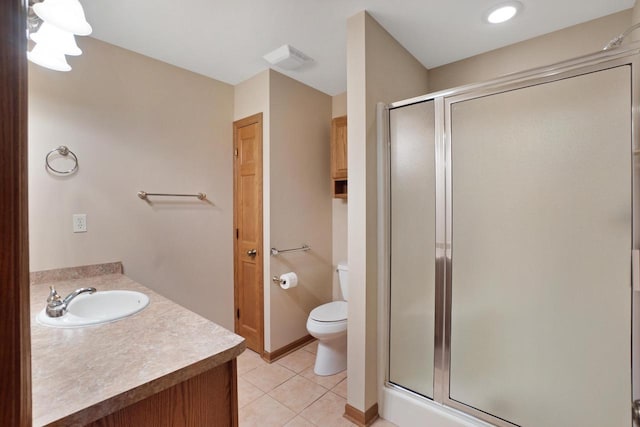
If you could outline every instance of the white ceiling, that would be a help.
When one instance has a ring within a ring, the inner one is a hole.
[[[525,9],[513,20],[504,24],[488,25],[481,18],[488,8],[502,0],[185,0],[82,0],[86,15],[94,30],[92,37],[234,85],[269,67],[261,56],[284,44],[290,44],[313,58],[314,63],[298,71],[278,71],[333,96],[346,90],[346,22],[349,17],[365,9],[428,69],[632,7],[635,0],[521,0]]]

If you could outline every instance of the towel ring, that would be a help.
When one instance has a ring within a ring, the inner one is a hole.
[[[63,175],[70,174],[74,172],[78,169],[78,158],[68,147],[64,146],[60,146],[55,149],[50,151],[45,158],[46,166],[48,169],[55,173]],[[71,156],[74,162],[74,166],[70,169],[65,171],[61,171],[56,169],[51,166],[49,162],[50,156],[55,153],[65,157],[69,155]]]

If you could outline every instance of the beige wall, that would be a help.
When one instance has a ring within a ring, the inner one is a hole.
[[[469,58],[429,70],[429,91],[434,92],[467,84],[489,80],[507,74],[547,65],[601,50],[608,41],[628,28],[631,24],[632,9],[624,11],[508,46]]]
[[[267,70],[236,86],[234,120],[263,112],[263,157],[264,255],[265,351],[272,352],[307,335],[306,322],[310,311],[317,306],[331,300],[331,275],[332,267],[330,170],[329,163],[329,137],[331,114],[331,97],[272,70]],[[298,287],[285,291],[272,283],[271,276],[295,271],[299,277]],[[313,250],[307,252],[283,254],[274,257],[268,255],[271,247],[285,249],[299,246],[303,243],[309,244]]]
[[[234,121],[239,120],[258,113],[263,113],[263,131],[267,131],[269,122],[267,114],[269,113],[269,82],[270,70],[266,70],[241,83],[237,84],[234,88]]]
[[[332,97],[332,116],[333,118],[342,116],[347,115],[347,92],[343,92],[343,93],[336,95]]]
[[[333,243],[332,247],[333,253],[333,291],[332,289],[333,300],[338,300],[343,299],[339,284],[338,277],[336,270],[338,264],[348,262],[347,245],[348,229],[347,225],[348,215],[348,200],[337,198],[332,200],[332,239]],[[332,97],[332,118],[344,116],[347,114],[347,92]]]
[[[640,22],[640,2],[636,2],[634,6],[631,10],[631,20],[629,24],[632,25]],[[637,41],[640,40],[640,35],[636,29],[631,35],[630,39],[633,41]],[[613,34],[612,37],[610,38],[613,38]]]
[[[270,289],[270,320],[271,328],[270,347],[266,351],[273,351],[307,335],[306,322],[311,309],[332,300],[332,236],[331,229],[332,211],[330,177],[330,141],[331,97],[275,71],[270,72],[270,115],[271,119],[270,138],[270,187],[271,191],[270,246],[278,248],[294,248],[306,243],[311,247],[311,251],[285,254],[270,257],[271,275],[278,275],[291,271],[295,271],[299,278],[299,286],[285,291],[269,282],[264,285]]]
[[[349,304],[348,347],[348,403],[363,412],[377,402],[377,267],[377,157],[376,102],[386,103],[426,93],[428,88],[427,71],[412,55],[397,42],[366,12],[361,12],[348,19],[347,32],[348,130],[349,195],[348,214]]]
[[[69,58],[74,69],[67,74],[29,65],[29,205],[31,271],[122,260],[127,275],[192,310],[228,328],[233,328],[232,189],[232,147],[233,87],[90,38],[81,38],[78,42],[85,53],[79,58]],[[58,177],[46,172],[44,162],[46,153],[64,143],[79,157],[80,169],[75,175]],[[148,204],[135,195],[140,189],[152,192],[207,193],[209,201],[160,199]],[[72,234],[72,213],[87,213],[88,233]]]

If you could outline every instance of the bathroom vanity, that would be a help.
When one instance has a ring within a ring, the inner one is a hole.
[[[32,384],[33,426],[182,426],[186,425],[237,426],[237,400],[236,357],[244,351],[245,345],[243,338],[161,296],[123,275],[120,263],[32,274],[31,301]],[[77,328],[54,328],[41,325],[34,318],[44,307],[51,283],[63,296],[80,287],[94,287],[98,290],[130,290],[145,293],[151,301],[146,308],[132,316],[111,323]]]

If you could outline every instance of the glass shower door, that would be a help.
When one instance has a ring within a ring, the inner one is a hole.
[[[623,66],[506,92],[454,98],[445,103],[450,112],[451,204],[451,268],[447,284],[450,297],[449,384],[447,404],[479,411],[520,426],[569,427],[630,426],[631,393],[631,297],[630,254],[632,246],[631,66]]]
[[[390,111],[390,136],[389,169],[391,198],[390,203],[390,249],[391,253],[390,272],[390,324],[389,381],[433,399],[435,296],[435,133],[434,102],[430,101]]]

